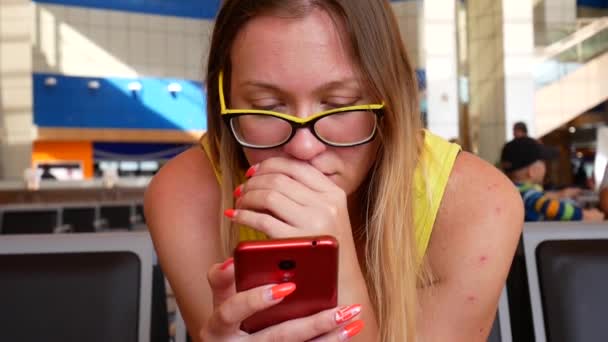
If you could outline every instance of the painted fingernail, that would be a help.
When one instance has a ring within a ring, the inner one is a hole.
[[[345,341],[353,337],[359,333],[363,329],[364,325],[363,321],[362,320],[358,320],[356,321],[351,323],[345,327],[344,327],[342,332],[340,335],[340,339],[341,341]]]
[[[234,259],[232,257],[228,259],[220,266],[220,270],[224,271],[228,268],[234,263]]]
[[[246,171],[245,177],[249,178],[253,176],[256,172],[258,168],[259,165],[257,164],[252,166]]]
[[[344,307],[337,311],[335,315],[335,320],[337,324],[341,324],[346,322],[350,320],[354,317],[360,314],[361,310],[361,305],[357,304],[356,305],[352,305]]]
[[[232,219],[236,216],[237,212],[235,209],[226,209],[224,212],[224,216],[226,216],[228,218]]]
[[[296,285],[293,283],[282,283],[284,284],[277,285],[267,290],[266,298],[270,301],[273,301],[281,299],[287,296],[296,290]]]
[[[235,198],[239,198],[242,194],[243,189],[244,185],[241,184],[234,190],[233,195]]]

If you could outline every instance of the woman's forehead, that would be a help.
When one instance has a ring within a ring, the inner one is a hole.
[[[263,78],[270,82],[290,80],[294,82],[309,82],[330,80],[336,78],[354,77],[355,72],[346,41],[339,26],[327,13],[319,9],[315,9],[305,16],[297,18],[289,18],[267,15],[254,18],[243,27],[236,38],[231,51],[231,56],[233,79]]]

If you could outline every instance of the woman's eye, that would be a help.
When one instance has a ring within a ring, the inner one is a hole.
[[[347,107],[355,105],[357,101],[353,102],[343,103],[331,102],[327,102],[323,104],[326,108],[334,109],[337,108]]]
[[[263,105],[259,105],[253,104],[252,107],[257,110],[275,111],[279,108],[281,108],[282,104],[277,104]]]
[[[329,108],[338,108],[351,106],[356,105],[356,103],[361,99],[357,98],[346,98],[342,99],[336,99],[324,101],[321,104]]]

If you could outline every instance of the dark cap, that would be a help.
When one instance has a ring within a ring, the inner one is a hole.
[[[504,145],[501,155],[501,167],[505,172],[509,173],[528,166],[539,160],[548,160],[555,159],[559,154],[558,150],[547,146],[543,145],[534,139],[527,137],[523,137],[521,138],[517,138]]]

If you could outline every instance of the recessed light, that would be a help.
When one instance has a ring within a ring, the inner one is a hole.
[[[88,88],[91,89],[96,90],[100,88],[100,82],[96,80],[92,80],[88,82]]]
[[[58,82],[56,78],[51,76],[52,77],[46,77],[44,81],[44,84],[47,86],[51,87],[56,86]]]
[[[142,87],[143,87],[141,83],[137,81],[133,81],[128,84],[128,89],[133,92],[137,92],[141,91]]]
[[[182,87],[179,83],[173,82],[167,86],[168,91],[174,94],[182,91]]]

